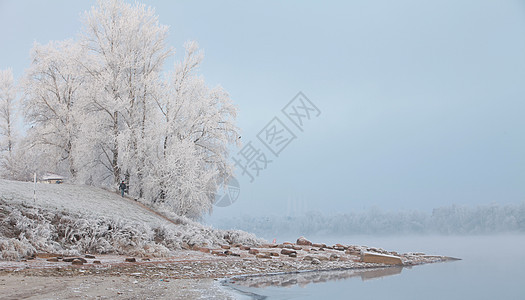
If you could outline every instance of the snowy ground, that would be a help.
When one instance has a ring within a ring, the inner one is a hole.
[[[34,197],[34,183],[0,180],[0,255],[0,259],[16,260],[40,252],[49,252],[67,255],[79,255],[87,253],[100,254],[114,254],[155,257],[169,257],[170,252],[197,246],[211,247],[229,243],[242,243],[254,245],[265,241],[243,231],[218,230],[166,211],[160,213],[134,200],[115,193],[93,187],[67,184],[36,184],[36,192]]]
[[[36,276],[23,276],[11,274],[0,277],[0,290],[3,299],[90,299],[209,299],[234,299],[233,295],[227,290],[221,287],[217,280],[209,279],[193,279],[163,280],[152,278],[146,278],[138,276],[99,276],[95,275],[75,276],[61,278]]]
[[[34,199],[34,184],[26,182],[10,181],[0,179],[0,196],[9,202],[20,203],[25,203],[31,205],[38,206],[52,210],[65,210],[74,213],[84,214],[107,217],[111,218],[118,217],[131,221],[153,225],[168,224],[166,220],[140,206],[140,204],[127,198],[123,198],[116,192],[110,192],[94,187],[65,184],[54,184],[36,183],[36,199]]]

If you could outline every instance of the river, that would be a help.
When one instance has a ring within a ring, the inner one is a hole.
[[[457,261],[424,265],[407,268],[388,268],[370,271],[357,271],[353,270],[332,272],[315,272],[274,276],[266,276],[256,279],[261,283],[250,287],[237,285],[230,286],[239,294],[239,298],[258,299],[433,299],[525,299],[525,235],[500,235],[498,236],[403,236],[389,237],[367,236],[341,237],[309,237],[311,241],[331,244],[338,243],[376,247],[403,252],[421,252],[462,258]],[[293,239],[277,239],[280,242]]]

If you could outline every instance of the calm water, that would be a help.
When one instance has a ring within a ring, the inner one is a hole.
[[[461,258],[461,261],[423,265],[410,268],[390,268],[368,272],[345,271],[337,272],[315,272],[306,274],[279,276],[270,276],[250,279],[249,286],[233,286],[242,292],[240,298],[264,299],[323,299],[328,297],[334,299],[513,299],[525,299],[525,235],[510,236],[428,237],[417,236],[407,237],[375,237],[311,238],[312,241],[321,241],[330,244],[337,242],[341,243],[372,246],[400,252],[423,252],[427,254],[437,254]]]

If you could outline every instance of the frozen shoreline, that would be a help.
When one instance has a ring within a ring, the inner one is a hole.
[[[79,265],[73,265],[66,259],[40,255],[32,259],[0,262],[0,293],[10,299],[25,298],[29,299],[72,298],[80,296],[84,298],[167,299],[191,298],[224,299],[235,299],[234,289],[224,282],[242,283],[243,279],[248,286],[261,286],[275,284],[277,276],[283,278],[280,282],[287,282],[287,277],[297,277],[299,282],[306,282],[312,275],[319,281],[319,274],[332,279],[335,273],[345,276],[357,276],[368,271],[385,269],[392,271],[406,266],[445,261],[449,258],[438,256],[427,256],[421,253],[401,254],[403,265],[386,268],[385,264],[363,262],[353,250],[359,246],[345,246],[346,251],[337,250],[332,247],[323,248],[288,243],[277,245],[267,245],[248,250],[241,250],[242,246],[232,247],[227,250],[202,249],[177,251],[170,258],[160,258],[138,259],[134,262],[126,262],[126,256],[110,255],[99,255],[85,259],[86,263]],[[367,249],[385,253],[387,257],[392,253],[381,249]],[[281,254],[294,251],[295,255]],[[317,274],[309,271],[324,271]]]

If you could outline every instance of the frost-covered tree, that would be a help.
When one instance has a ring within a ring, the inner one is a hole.
[[[16,89],[14,78],[11,69],[4,70],[0,70],[0,175],[7,178],[12,178],[12,173],[14,170],[14,162],[16,154],[15,149],[15,144],[17,137],[15,126]]]
[[[7,156],[12,155],[16,136],[14,126],[15,118],[15,111],[16,89],[13,75],[11,69],[4,70],[0,70],[0,152],[7,152]]]
[[[238,143],[238,129],[235,125],[236,109],[232,103],[229,96],[221,87],[211,88],[207,87],[202,77],[196,74],[203,58],[203,54],[198,49],[197,43],[189,42],[184,45],[186,51],[184,60],[175,64],[175,69],[168,83],[165,95],[156,99],[163,125],[158,127],[156,134],[160,135],[156,155],[152,159],[158,160],[148,177],[149,191],[155,193],[151,197],[172,207],[177,213],[195,218],[200,216],[205,211],[211,211],[215,193],[219,185],[232,175],[233,170],[231,165],[228,161],[228,145]]]
[[[80,119],[80,110],[77,105],[81,94],[81,87],[84,81],[84,76],[78,62],[85,60],[85,53],[80,45],[72,41],[64,42],[52,42],[47,45],[34,44],[31,54],[32,62],[22,82],[22,86],[24,93],[24,99],[23,103],[25,119],[32,127],[28,132],[28,138],[31,142],[32,146],[41,149],[49,154],[48,160],[56,163],[57,169],[48,171],[67,172],[74,178],[77,172],[74,158],[72,154]]]
[[[217,187],[232,175],[233,167],[227,160],[229,146],[238,143],[238,130],[235,125],[236,109],[226,92],[221,87],[209,88],[197,72],[204,56],[195,42],[186,43],[184,60],[175,64],[174,72],[166,80],[161,76],[162,66],[173,50],[165,45],[168,27],[160,25],[153,9],[140,4],[129,4],[119,0],[102,0],[84,16],[80,41],[53,42],[46,46],[36,45],[32,52],[32,63],[23,81],[25,118],[32,126],[24,145],[27,153],[32,155],[18,159],[21,163],[33,160],[40,160],[34,167],[49,169],[49,165],[58,164],[80,182],[96,185],[111,186],[124,179],[129,183],[131,195],[164,206],[181,215],[197,218],[211,209]],[[20,177],[24,177],[31,170],[21,167]]]
[[[32,141],[26,138],[18,139],[17,141],[15,149],[9,159],[5,161],[4,170],[4,177],[8,179],[22,181],[32,181],[35,173],[40,174],[46,170],[55,170],[57,166],[55,160],[49,160],[56,152],[53,148],[36,146],[32,142]]]
[[[119,0],[98,1],[98,5],[85,15],[82,39],[83,46],[88,50],[92,60],[89,64],[83,64],[90,78],[90,88],[98,92],[89,97],[90,116],[93,122],[89,122],[84,129],[87,138],[91,138],[94,148],[87,150],[96,154],[96,159],[109,173],[101,177],[109,179],[115,183],[125,177],[138,196],[142,196],[143,191],[142,184],[145,171],[145,157],[149,149],[145,141],[149,114],[154,104],[152,97],[156,90],[159,79],[159,72],[166,58],[171,54],[171,50],[164,45],[168,28],[159,24],[153,9],[140,4],[132,5]],[[90,132],[99,134],[87,136]]]

